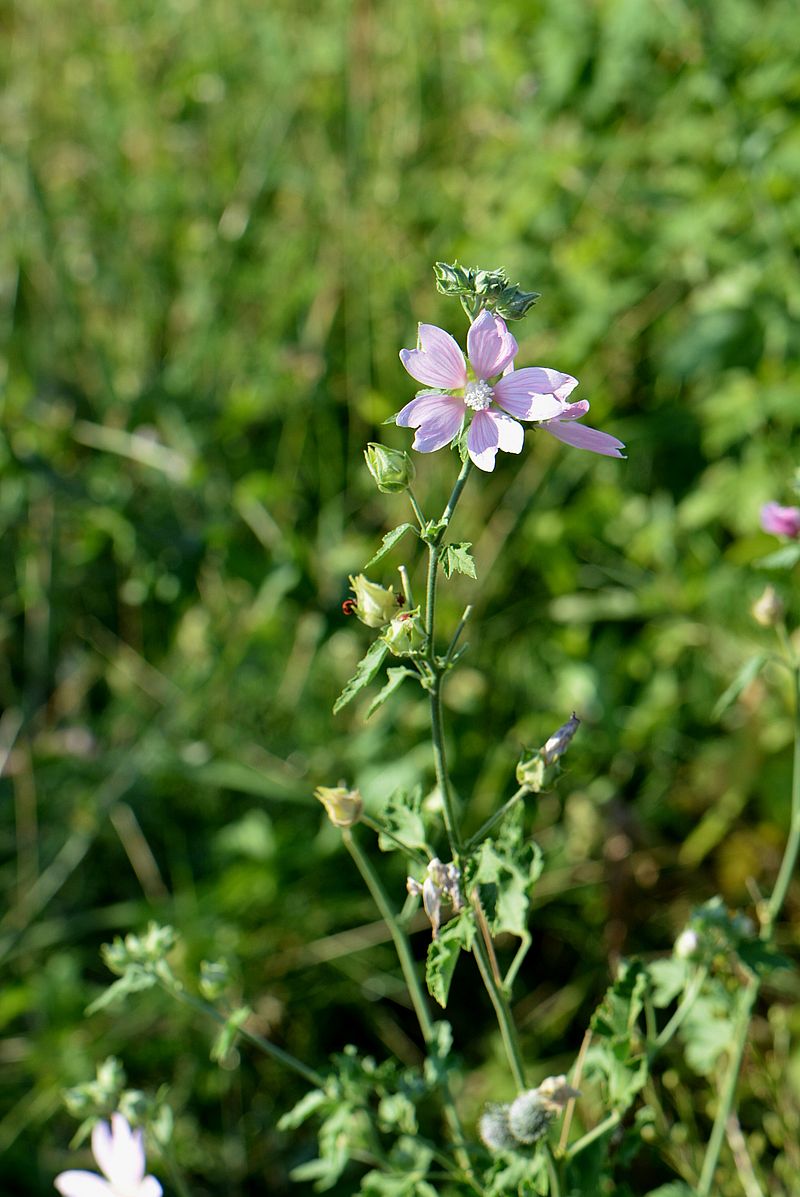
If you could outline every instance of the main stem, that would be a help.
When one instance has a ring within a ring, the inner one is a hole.
[[[453,857],[457,862],[463,851],[463,841],[449,779],[445,751],[442,709],[442,684],[446,669],[436,656],[435,635],[436,598],[440,547],[472,466],[468,458],[462,467],[440,521],[440,526],[429,546],[426,604],[426,629],[428,636],[428,663],[432,679],[429,688],[432,739],[437,786],[442,797],[445,824]],[[477,964],[494,1009],[511,1071],[518,1090],[523,1091],[526,1085],[520,1050],[512,1015],[500,979],[496,976],[485,937],[489,935],[481,910],[477,910],[478,928],[474,949]]]
[[[751,973],[748,988],[743,992],[734,1028],[727,1070],[719,1104],[706,1151],[697,1190],[699,1197],[710,1197],[716,1169],[726,1134],[726,1126],[733,1107],[752,1013],[760,988],[760,978]],[[793,676],[793,692],[795,729],[790,824],[786,847],[772,894],[767,903],[761,927],[761,937],[765,942],[771,939],[775,923],[783,907],[800,850],[800,667],[784,631],[784,646]]]
[[[472,467],[472,460],[468,459],[463,465],[452,491],[440,521],[437,533],[428,546],[429,553],[425,613],[425,621],[428,638],[428,663],[431,673],[429,692],[432,740],[436,778],[443,805],[444,819],[453,859],[457,860],[462,851],[462,840],[447,768],[442,713],[442,685],[444,672],[436,657],[435,642],[435,626],[439,549],[459,499]]]

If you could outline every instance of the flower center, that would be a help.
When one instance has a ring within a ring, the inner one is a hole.
[[[466,384],[464,391],[464,399],[468,407],[476,411],[482,411],[487,409],[491,404],[493,396],[492,388],[483,380],[471,381]]]

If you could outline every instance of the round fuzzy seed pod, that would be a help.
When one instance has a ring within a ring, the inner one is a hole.
[[[485,1146],[492,1152],[514,1150],[517,1145],[509,1127],[509,1106],[502,1104],[494,1103],[487,1106],[479,1121],[479,1131],[480,1137]]]
[[[537,1090],[530,1090],[515,1099],[508,1111],[508,1119],[511,1132],[518,1142],[528,1145],[534,1144],[545,1135],[554,1113],[552,1107],[548,1107]]]

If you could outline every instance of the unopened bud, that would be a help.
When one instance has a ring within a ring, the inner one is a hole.
[[[404,450],[393,449],[380,443],[369,443],[364,452],[367,467],[379,490],[384,493],[399,493],[407,490],[415,476],[415,466],[409,454]]]
[[[545,763],[540,751],[536,750],[532,754],[523,756],[518,763],[516,770],[516,778],[519,785],[534,793],[540,793],[544,786],[545,778]]]
[[[674,955],[680,959],[691,959],[697,952],[699,945],[699,938],[696,932],[690,928],[685,928],[678,937],[674,945]]]
[[[395,656],[408,656],[416,654],[425,647],[427,640],[427,633],[418,607],[412,611],[397,613],[381,637]]]
[[[508,1105],[493,1103],[487,1106],[479,1121],[479,1132],[481,1140],[490,1151],[512,1151],[518,1146],[510,1130],[508,1113],[509,1109]]]
[[[552,765],[563,755],[580,725],[580,721],[574,711],[569,720],[558,729],[546,742],[541,751],[545,765]]]
[[[389,623],[397,610],[398,596],[391,587],[387,588],[369,581],[363,573],[348,579],[355,596],[352,612],[367,626],[375,628],[383,627]]]
[[[357,789],[349,789],[345,786],[333,787],[318,786],[314,792],[314,796],[322,803],[331,822],[336,826],[342,828],[349,828],[360,820],[363,810],[363,802],[360,793]]]
[[[784,603],[773,586],[769,584],[765,588],[762,594],[754,603],[751,608],[751,615],[758,624],[764,627],[774,627],[781,622],[785,611]]]

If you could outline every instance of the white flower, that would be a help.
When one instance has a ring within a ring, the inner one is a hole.
[[[161,1197],[163,1187],[154,1177],[145,1175],[145,1157],[142,1130],[133,1131],[122,1114],[113,1113],[110,1126],[104,1122],[98,1122],[92,1132],[92,1153],[105,1179],[95,1173],[79,1170],[69,1170],[58,1175],[54,1180],[55,1187],[63,1197]]]

